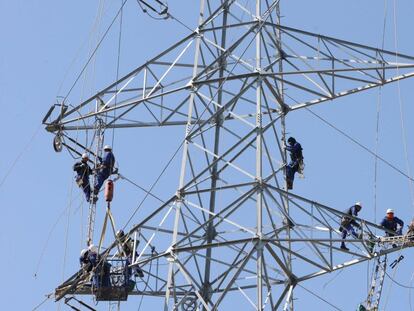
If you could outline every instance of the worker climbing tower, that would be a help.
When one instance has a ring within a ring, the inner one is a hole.
[[[373,233],[384,231],[377,224],[355,217],[361,225],[360,237],[348,239],[349,252],[340,249],[341,234],[338,229],[344,213],[335,208],[319,203],[317,198],[303,197],[288,189],[286,183],[286,167],[289,161],[286,149],[287,133],[286,128],[290,115],[309,107],[385,85],[414,76],[414,57],[281,25],[279,1],[251,0],[244,5],[237,1],[200,0],[199,19],[192,32],[159,54],[84,101],[68,108],[63,101],[59,111],[50,110],[43,120],[47,130],[55,135],[54,142],[79,155],[90,148],[90,140],[82,143],[73,139],[74,133],[94,131],[96,143],[95,159],[100,157],[104,132],[109,129],[170,127],[182,126],[184,135],[177,140],[181,157],[181,167],[177,177],[178,188],[150,206],[146,215],[134,215],[134,224],[126,230],[128,237],[141,237],[140,243],[135,243],[138,256],[129,264],[129,268],[140,267],[147,276],[142,287],[128,288],[128,294],[158,297],[158,308],[166,310],[229,310],[235,302],[242,300],[256,310],[293,310],[295,288],[305,281],[395,252],[398,249],[377,247],[381,241]],[[55,289],[56,300],[75,295],[89,295],[94,293],[88,283],[90,275],[81,270]],[[112,243],[105,246],[101,254],[101,261],[112,260],[120,243],[114,238]],[[90,212],[88,238],[93,239],[95,207],[93,203]],[[403,242],[398,250],[412,245]],[[135,205],[131,202],[131,215]],[[116,270],[111,270],[113,280]]]

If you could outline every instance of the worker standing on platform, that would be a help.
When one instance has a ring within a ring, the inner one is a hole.
[[[404,222],[400,219],[398,217],[394,216],[394,210],[392,209],[387,209],[386,214],[386,215],[382,221],[381,220],[380,226],[384,227],[384,228],[394,232],[395,233],[392,233],[386,232],[386,236],[389,236],[402,235],[402,229],[404,225]]]
[[[97,265],[98,259],[97,247],[92,244],[87,248],[81,250],[79,261],[81,266],[83,270],[87,272],[91,272],[93,268]]]
[[[74,164],[73,169],[77,174],[75,178],[76,182],[80,188],[82,188],[86,198],[87,203],[88,202],[90,201],[91,191],[89,177],[92,173],[92,171],[90,167],[87,163],[89,159],[87,154],[85,152],[83,155],[82,153],[81,161],[77,162]]]
[[[97,168],[97,174],[95,183],[94,188],[94,198],[95,202],[97,200],[97,196],[101,187],[106,179],[113,173],[115,162],[115,158],[112,152],[112,150],[111,146],[105,144],[104,149],[104,155],[102,161],[102,162]]]
[[[291,160],[289,164],[286,167],[286,175],[287,189],[293,189],[293,186],[294,176],[296,172],[301,172],[303,167],[303,157],[301,144],[297,142],[295,138],[289,136],[288,141],[288,145],[286,146],[286,150],[290,152],[290,156]]]
[[[122,230],[118,230],[117,234],[116,232],[116,237],[121,247],[122,251],[121,255],[125,255],[127,260],[126,265],[128,266],[133,263],[132,262],[134,253],[134,240],[132,240],[130,236],[125,235],[124,231]],[[135,272],[135,276],[141,277],[141,278],[145,276],[141,268],[138,265],[134,267]],[[135,250],[135,258],[137,258],[138,254]],[[132,274],[131,273],[128,268],[128,275]],[[135,244],[139,244],[137,240]]]
[[[348,216],[357,217],[362,208],[362,206],[360,202],[356,202],[356,203],[345,211],[344,212],[346,215],[342,217],[340,226],[339,231],[342,232],[342,240],[340,248],[344,250],[349,251],[345,244],[345,240],[348,234],[350,234],[356,238],[358,238],[358,236],[354,229],[354,227],[361,228],[360,224],[356,222],[354,218],[352,218]]]
[[[98,248],[92,244],[88,248],[87,253],[87,257],[84,257],[86,264],[90,267],[88,271],[92,271],[93,275],[92,276],[92,284],[94,288],[104,287],[108,287],[111,285],[110,278],[110,269],[111,265],[101,258],[98,252]]]
[[[79,259],[81,267],[87,269],[87,267],[89,263],[89,249],[87,248],[84,249],[83,248],[80,254],[80,258]]]

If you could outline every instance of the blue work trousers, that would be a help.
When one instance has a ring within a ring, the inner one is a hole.
[[[110,175],[110,173],[106,171],[99,171],[96,177],[96,181],[94,187],[94,194],[97,195],[104,182]]]
[[[82,180],[82,184],[80,186],[82,189],[85,195],[86,201],[89,202],[90,200],[91,190],[89,178],[90,177],[84,176],[83,177],[77,176],[76,179],[77,180],[81,179]]]
[[[297,171],[298,171],[299,167],[299,163],[296,161],[294,162],[290,162],[286,167],[286,176],[287,180],[293,182],[294,180],[294,176]]]
[[[357,237],[358,236],[354,229],[354,227],[350,224],[346,226],[342,226],[342,239],[346,239],[346,237],[348,234],[348,233],[352,235],[353,237]]]

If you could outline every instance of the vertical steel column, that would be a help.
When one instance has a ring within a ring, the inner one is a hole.
[[[256,267],[257,271],[257,310],[263,310],[263,274],[262,276],[263,268],[263,245],[261,241],[262,237],[262,197],[263,193],[262,184],[262,119],[261,96],[262,96],[261,89],[261,78],[259,74],[257,83],[256,94],[256,127],[257,131],[256,142],[256,180],[258,184],[257,191],[257,199],[256,203],[257,213],[257,229],[256,233],[259,239],[257,246],[257,263]],[[261,72],[261,35],[260,31],[261,23],[261,0],[256,0],[256,17],[257,21],[256,38],[256,71]]]
[[[176,244],[179,226],[179,220],[182,201],[182,196],[181,192],[184,185],[186,170],[186,166],[188,158],[188,149],[189,141],[186,139],[192,127],[191,123],[196,91],[193,86],[193,88],[190,95],[186,129],[185,130],[185,141],[184,141],[180,175],[178,191],[177,192],[176,209],[173,233],[172,240],[172,247]],[[175,262],[174,258],[174,254],[172,252],[171,256],[168,270],[167,287],[165,296],[164,309],[166,311],[168,310],[170,295],[170,290],[174,283],[173,279],[174,275],[173,269]],[[198,71],[198,64],[200,53],[200,35],[197,36],[195,47],[195,51],[193,71],[192,76],[193,78],[197,75]],[[204,10],[205,0],[200,0],[199,26],[201,25],[204,19]]]
[[[210,220],[214,217],[216,200],[216,188],[219,177],[218,170],[218,162],[216,162],[211,169],[211,188],[209,206],[209,221],[206,232],[206,244],[211,244],[215,237],[216,231],[214,225],[214,221]],[[202,292],[203,299],[207,304],[211,298],[210,290],[211,291],[210,281],[212,248],[206,248],[206,256],[204,276]],[[227,30],[228,6],[226,2],[223,6],[223,15],[221,37],[221,41],[220,45],[222,49],[219,57],[225,54]],[[223,121],[223,112],[217,115],[216,120],[214,142],[214,154],[217,155],[219,154],[221,128]],[[218,84],[217,102],[219,106],[222,106],[223,88],[224,80]],[[222,57],[219,63],[219,76],[220,80],[223,78],[226,66],[226,59]],[[212,161],[217,160],[213,156]]]
[[[281,114],[281,126],[282,154],[283,164],[285,168],[284,173],[283,171],[285,189],[288,193],[287,185],[286,172],[286,167],[288,163],[286,148],[286,115],[288,112],[288,110],[282,110]],[[287,237],[289,241],[288,246],[289,250],[291,250],[291,223],[289,215],[289,204],[288,195],[283,195],[283,204],[286,214],[289,218],[285,220],[285,225],[287,225]],[[276,30],[276,39],[278,52],[280,57],[279,66],[279,72],[283,74],[283,60],[284,54],[282,48],[281,39],[281,32],[278,27]],[[284,105],[284,90],[283,75],[280,75],[280,81],[278,87],[280,98],[282,101],[282,109],[289,106]],[[294,286],[290,286],[285,307],[287,307],[291,310],[293,310],[293,289],[295,284],[292,285]],[[276,7],[276,20],[277,26],[281,24],[280,4],[278,3]],[[292,256],[291,252],[288,252],[287,257],[287,261],[286,266],[292,274]]]

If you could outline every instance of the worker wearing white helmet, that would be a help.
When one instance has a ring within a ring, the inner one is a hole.
[[[381,222],[380,226],[390,231],[386,231],[386,236],[390,236],[401,235],[402,233],[402,229],[404,225],[404,222],[400,219],[398,217],[394,216],[394,210],[392,209],[387,209],[386,214],[386,215]],[[393,232],[388,232],[391,231]]]
[[[92,173],[92,171],[88,163],[89,158],[87,153],[83,153],[81,157],[81,160],[79,161],[74,164],[73,169],[76,173],[76,175],[75,180],[78,185],[83,191],[85,195],[86,201],[89,202],[91,193],[91,190],[89,177]]]
[[[344,215],[341,220],[341,224],[339,229],[342,233],[342,240],[340,248],[347,251],[350,250],[346,247],[345,243],[345,240],[348,234],[350,234],[355,238],[359,238],[359,237],[354,228],[355,227],[359,228],[361,227],[359,223],[354,219],[351,217],[357,217],[362,208],[362,206],[361,202],[357,202],[352,206],[344,211]]]
[[[81,267],[86,271],[88,272],[92,271],[93,267],[97,265],[98,259],[98,250],[96,246],[92,244],[87,248],[81,250],[79,261],[80,260]]]
[[[104,182],[112,174],[114,170],[115,160],[114,154],[112,152],[112,147],[109,145],[105,145],[104,148],[104,153],[101,164],[98,166],[97,177],[94,186],[93,195],[94,193],[94,202],[96,202],[98,193]]]
[[[81,250],[79,261],[80,260],[81,267],[85,267],[89,262],[88,259],[89,253],[89,249],[87,248],[83,249],[82,248],[82,252]]]
[[[98,248],[93,244],[91,244],[88,248],[89,252],[96,254],[98,253]]]

